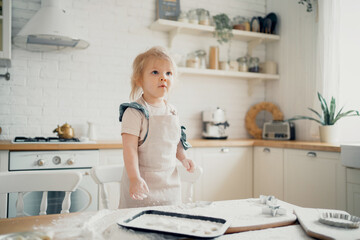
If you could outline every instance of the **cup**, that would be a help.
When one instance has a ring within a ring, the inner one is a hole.
[[[230,69],[229,65],[227,61],[221,61],[220,64],[220,69],[223,70],[228,71]]]
[[[277,63],[273,61],[266,61],[263,66],[264,66],[264,73],[269,74],[277,74]]]

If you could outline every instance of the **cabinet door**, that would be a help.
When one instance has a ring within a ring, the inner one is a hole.
[[[347,168],[347,211],[351,214],[356,216],[360,216],[360,169],[357,169]]]
[[[236,148],[233,147],[229,148],[197,148],[197,162],[199,162],[203,168],[203,175],[201,181],[201,186],[200,190],[201,200],[208,201],[213,201],[248,198],[252,196],[252,147]]]
[[[339,153],[335,153],[316,151],[309,151],[285,149],[284,154],[284,200],[288,202],[303,207],[322,208],[346,210],[346,174],[345,169],[341,164]]]
[[[283,159],[283,149],[281,148],[257,147],[254,147],[254,197],[256,198],[262,195],[272,195],[279,199],[284,200],[283,189],[284,183],[283,172],[283,168],[284,164]]]

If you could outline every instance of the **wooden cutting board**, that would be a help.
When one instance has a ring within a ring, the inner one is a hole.
[[[287,211],[285,215],[278,215],[274,217],[268,214],[263,214],[262,209],[265,205],[260,203],[260,199],[244,199],[240,200],[220,201],[208,204],[194,203],[194,207],[190,203],[188,209],[181,209],[169,206],[168,208],[163,210],[181,212],[188,214],[194,214],[227,219],[232,223],[226,233],[243,232],[243,231],[256,230],[291,225],[296,221],[297,217],[292,213],[295,206],[279,200],[278,203],[281,208],[285,208]]]
[[[328,240],[329,239],[339,239],[343,240],[352,239],[360,239],[360,228],[353,229],[349,229],[331,226],[323,224],[318,221],[319,217],[322,212],[335,211],[327,209],[303,208],[299,208],[299,207],[294,210],[298,218],[298,220],[306,233],[310,236],[315,238]],[[343,211],[335,210],[338,212],[347,213]]]

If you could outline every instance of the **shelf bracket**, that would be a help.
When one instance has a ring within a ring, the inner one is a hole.
[[[262,41],[265,39],[257,39],[249,42],[247,47],[248,49],[248,53],[251,57],[252,56],[252,52],[255,47],[264,42]]]
[[[172,48],[174,38],[180,33],[181,28],[178,27],[174,29],[169,32],[169,40],[168,44],[170,49]]]

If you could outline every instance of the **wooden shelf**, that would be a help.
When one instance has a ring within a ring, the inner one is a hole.
[[[150,29],[158,31],[168,32],[170,35],[169,44],[171,48],[173,39],[177,34],[181,33],[195,35],[205,36],[209,36],[213,34],[216,29],[212,26],[208,26],[196,24],[186,23],[176,21],[161,19],[159,19],[151,24]],[[247,42],[251,42],[253,46],[259,44],[266,42],[277,41],[280,39],[280,35],[268,34],[261,33],[239,30],[233,30],[233,39]]]
[[[231,77],[244,79],[253,80],[251,79],[272,80],[279,80],[279,75],[268,74],[260,73],[244,72],[226,71],[222,70],[204,69],[188,68],[184,67],[180,67],[178,70],[180,74],[185,74],[204,75],[208,76],[227,77]]]

